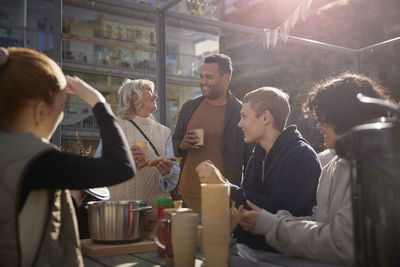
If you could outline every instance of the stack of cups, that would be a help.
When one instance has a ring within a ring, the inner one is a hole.
[[[199,217],[197,213],[187,212],[183,213],[174,213],[171,215],[172,237],[171,235],[174,258],[173,261],[175,267],[193,267],[195,264],[196,253],[197,243],[198,225]]]
[[[166,253],[165,254],[165,265],[168,266],[174,266],[173,260],[172,239],[171,234],[172,230],[171,223],[172,214],[175,213],[192,213],[192,209],[186,208],[168,208],[170,209],[165,209],[163,210],[164,214],[164,217],[168,224],[169,221],[169,226],[166,226],[164,229],[166,233],[164,234],[165,238],[165,245],[164,243]],[[157,235],[156,238],[158,239]]]
[[[208,267],[225,267],[228,265],[229,249],[230,236],[229,198],[229,186],[222,184],[201,184],[201,219],[203,228],[202,235],[202,242],[203,252],[205,259],[205,265]]]

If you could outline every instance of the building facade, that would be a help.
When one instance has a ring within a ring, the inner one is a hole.
[[[17,46],[34,49],[54,58],[56,42],[55,29],[56,21],[62,20],[61,55],[62,53],[61,65],[65,74],[79,76],[101,92],[102,92],[115,111],[117,90],[125,78],[135,79],[140,78],[150,79],[156,84],[157,57],[156,40],[156,17],[152,11],[168,1],[156,0],[108,1],[66,0],[62,1],[62,12],[57,8],[58,0],[18,0],[12,1],[0,0],[0,47]],[[199,86],[199,70],[204,56],[219,51],[219,39],[218,30],[207,27],[194,27],[183,22],[166,20],[166,97],[165,101],[166,111],[166,125],[173,130],[181,106],[186,101],[201,94]],[[62,143],[75,138],[78,131],[81,140],[91,140],[95,143],[99,138],[96,122],[89,106],[75,96],[69,95],[61,130]],[[169,10],[184,13],[193,13],[194,8],[184,0]],[[149,9],[147,13],[129,6],[145,5]]]

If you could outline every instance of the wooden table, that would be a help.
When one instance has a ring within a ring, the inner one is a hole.
[[[120,245],[103,245],[95,244],[90,240],[81,240],[81,246],[84,258],[84,263],[86,267],[128,267],[132,266],[139,267],[165,266],[165,259],[157,257],[156,246],[153,240],[145,240],[135,243]],[[340,267],[339,265],[335,265],[302,259],[284,256],[280,254],[257,250],[253,250],[258,261],[257,263],[252,263],[239,257],[232,249],[233,255],[230,256],[230,267],[316,267]],[[199,253],[195,263],[195,267],[205,267],[203,263],[203,256]]]
[[[95,258],[88,258],[84,256],[84,261],[85,267],[134,267],[146,267],[161,266],[165,266],[165,261],[157,256],[157,252],[144,252],[140,253],[130,254],[124,255],[114,256]],[[202,267],[203,261],[199,259],[196,259],[195,267]]]
[[[136,243],[112,245],[94,244],[90,239],[81,240],[81,247],[85,266],[90,267],[97,267],[112,266],[125,267],[132,266],[139,267],[161,266],[165,265],[165,261],[163,258],[159,258],[156,251],[157,248],[153,240],[143,240]],[[200,267],[203,261],[199,259],[196,259],[196,267]]]
[[[157,252],[144,252],[140,253],[130,254],[124,255],[103,257],[97,258],[90,258],[84,257],[84,263],[86,267],[144,267],[165,266],[165,261],[157,256]],[[279,254],[267,252],[255,251],[258,259],[258,264],[251,263],[242,259],[237,255],[233,255],[231,258],[231,263],[230,267],[307,267],[341,267],[338,265],[328,264],[324,263],[288,257]],[[196,259],[195,267],[205,267],[201,259]]]

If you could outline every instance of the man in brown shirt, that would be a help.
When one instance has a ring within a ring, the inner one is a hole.
[[[185,204],[196,212],[200,212],[200,185],[198,177],[194,169],[201,162],[208,159],[212,161],[222,172],[225,177],[232,177],[232,182],[240,186],[243,170],[251,154],[251,145],[245,145],[242,132],[237,126],[240,119],[241,102],[237,99],[229,92],[228,87],[231,77],[232,71],[232,65],[231,60],[228,56],[221,54],[214,54],[206,57],[200,73],[200,85],[202,92],[202,96],[187,102],[183,105],[178,117],[177,123],[173,137],[174,150],[176,157],[182,157],[180,179],[178,187],[178,191],[182,196]],[[204,133],[204,145],[198,145],[200,138],[193,129],[203,129]]]

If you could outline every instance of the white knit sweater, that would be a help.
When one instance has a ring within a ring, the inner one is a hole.
[[[117,185],[109,187],[111,197],[110,200],[143,200],[147,201],[147,204],[153,206],[153,212],[156,208],[156,200],[158,196],[168,196],[169,194],[163,191],[159,185],[159,176],[160,174],[155,167],[144,167],[136,172],[134,178]],[[161,156],[165,156],[165,149],[168,138],[170,135],[170,129],[151,119],[135,116],[132,120],[137,124],[152,142]],[[129,145],[132,146],[134,141],[142,141],[146,140],[143,136],[130,121],[119,119],[118,120],[126,136]],[[146,159],[152,158],[157,156],[153,149],[149,143],[147,151]]]

